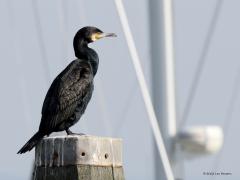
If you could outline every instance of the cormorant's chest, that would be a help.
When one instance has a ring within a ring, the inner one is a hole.
[[[90,85],[89,83],[89,85],[86,92],[82,98],[78,100],[77,106],[74,113],[74,118],[72,118],[73,122],[71,123],[75,124],[81,117],[83,115],[90,100],[91,99],[94,88],[94,86],[92,82]]]

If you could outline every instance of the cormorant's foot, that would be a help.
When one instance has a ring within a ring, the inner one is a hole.
[[[71,132],[71,133],[67,135],[75,135],[82,136],[87,134],[81,133],[75,133]]]
[[[48,137],[46,138],[50,137],[50,134],[47,134],[43,137]]]
[[[86,134],[83,133],[74,133],[68,129],[66,131],[67,135],[80,135],[81,136]]]

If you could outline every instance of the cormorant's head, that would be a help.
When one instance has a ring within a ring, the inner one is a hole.
[[[76,34],[74,38],[74,46],[75,45],[76,45],[75,43],[79,43],[79,40],[81,40],[88,44],[89,43],[93,42],[99,39],[106,37],[115,37],[117,36],[113,33],[105,33],[99,29],[95,27],[87,26],[88,27],[84,27],[79,30]]]

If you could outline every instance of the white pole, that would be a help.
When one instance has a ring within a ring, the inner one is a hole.
[[[172,5],[172,0],[149,0],[150,41],[150,49],[152,65],[152,93],[155,111],[159,121],[160,127],[168,155],[175,177],[180,176],[176,166],[180,156],[177,156],[175,149],[174,138],[177,132],[176,127],[176,113],[175,90],[175,78],[173,38],[173,28]],[[161,169],[161,165],[156,160],[156,176],[158,177],[162,172],[158,170]]]
[[[127,43],[134,66],[140,87],[144,102],[146,107],[150,122],[156,142],[163,167],[165,174],[167,180],[174,180],[174,178],[169,161],[165,147],[163,141],[154,110],[151,100],[151,99],[144,76],[141,66],[140,61],[133,38],[129,25],[125,10],[123,5],[122,0],[115,0],[115,3],[117,10],[122,26],[126,39]]]

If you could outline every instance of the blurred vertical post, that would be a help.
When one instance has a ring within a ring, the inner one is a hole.
[[[152,96],[155,110],[166,148],[171,165],[174,172],[174,176],[179,178],[180,174],[178,168],[180,161],[176,160],[180,157],[177,157],[176,148],[174,141],[177,132],[176,125],[176,113],[175,90],[175,78],[173,38],[173,32],[172,9],[172,0],[150,0],[149,2],[150,42],[150,48],[152,67]],[[156,179],[162,176],[163,172],[161,172],[162,166],[161,162],[157,157],[156,164]],[[159,156],[156,149],[155,157]]]

